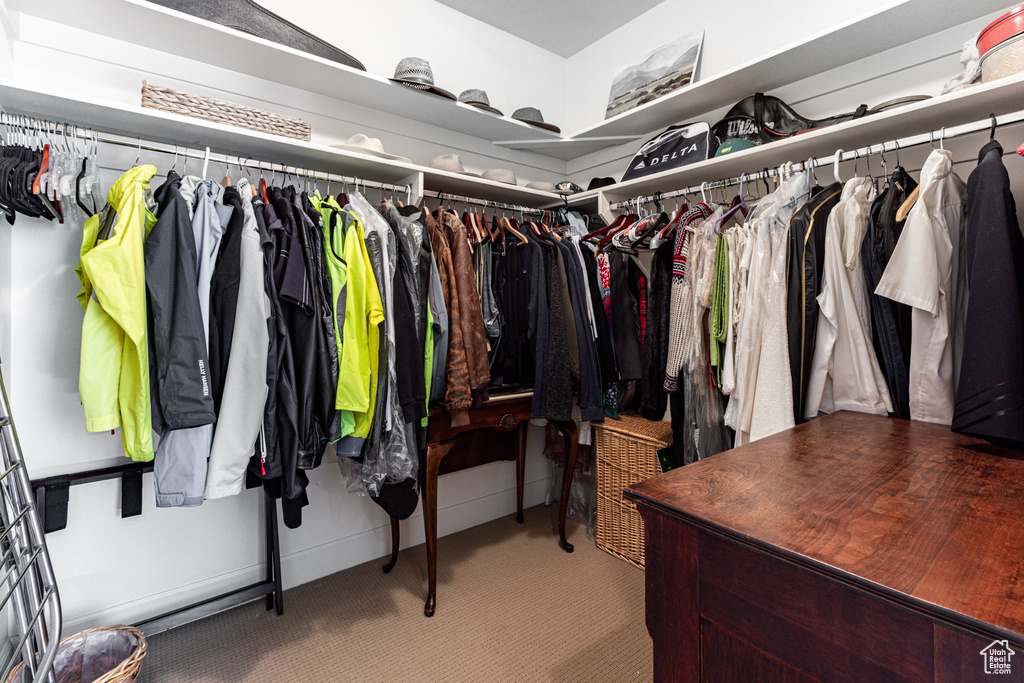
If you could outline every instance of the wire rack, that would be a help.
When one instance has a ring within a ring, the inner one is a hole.
[[[7,680],[12,670],[20,663],[24,663],[25,671],[21,680],[34,682],[53,681],[52,669],[59,645],[62,625],[62,615],[58,591],[42,528],[37,514],[29,477],[25,467],[2,375],[0,370],[0,485],[0,594],[0,616],[12,631],[9,635],[14,645],[3,652],[1,680]]]

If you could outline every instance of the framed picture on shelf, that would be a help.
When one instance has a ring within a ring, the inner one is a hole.
[[[704,30],[700,29],[686,34],[648,54],[640,63],[624,66],[614,73],[605,118],[609,118],[660,98],[691,83],[694,78],[702,47]]]

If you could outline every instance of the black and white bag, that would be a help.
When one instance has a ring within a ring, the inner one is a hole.
[[[688,124],[672,126],[644,144],[630,162],[620,182],[648,176],[660,172],[677,168],[708,159],[714,154],[720,142],[706,122],[697,122]]]

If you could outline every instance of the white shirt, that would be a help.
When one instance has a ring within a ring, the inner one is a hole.
[[[943,424],[951,424],[954,410],[956,379],[959,373],[967,295],[967,279],[962,271],[961,244],[966,185],[953,171],[950,151],[939,149],[930,154],[922,170],[919,198],[910,212],[891,259],[876,290],[877,294],[912,307],[912,338],[909,371],[910,410],[912,419]]]
[[[873,348],[869,302],[864,267],[860,258],[861,246],[867,231],[870,207],[877,193],[872,181],[867,178],[854,178],[845,185],[840,201],[829,215],[826,233],[822,290],[817,298],[820,310],[817,325],[816,344],[811,366],[804,416],[810,420],[820,412],[829,413],[842,409],[882,415],[892,412],[892,404],[885,378]]]

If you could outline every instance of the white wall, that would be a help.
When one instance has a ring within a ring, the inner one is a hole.
[[[961,71],[959,56],[963,42],[973,36],[1001,12],[995,12],[939,31],[931,35],[768,92],[784,100],[800,114],[809,118],[821,118],[855,110],[862,103],[872,106],[900,96],[921,94],[937,96],[945,82]],[[602,86],[598,69],[610,74],[616,61],[608,56],[609,45],[628,42],[624,36],[613,34],[569,59],[570,64],[579,59],[594,59],[602,65],[593,69],[589,78],[569,78],[570,90],[579,101],[588,100],[592,110],[584,124],[602,117],[607,95],[607,83]],[[628,143],[574,159],[568,163],[567,173],[574,182],[585,187],[591,178],[609,176],[619,179],[640,143]],[[710,45],[706,35],[704,50],[709,56],[700,70],[702,78],[738,65],[753,58],[747,51],[745,40],[735,41],[736,51],[719,54],[724,37],[718,36]],[[809,20],[808,31],[823,30],[845,18],[835,12],[836,3],[824,3],[820,15],[831,18],[820,26],[824,19]],[[664,13],[680,10],[677,0],[667,0],[647,13],[662,13],[641,25],[661,27],[672,19]],[[768,49],[776,49],[799,40],[791,27],[779,25],[779,31],[763,31],[778,38]],[[712,125],[722,117],[735,102],[724,103],[693,119],[706,121]],[[872,6],[879,7],[892,3],[874,2],[858,8],[858,12]],[[589,84],[589,99],[582,90],[579,80]],[[764,18],[767,27],[780,20],[773,16]],[[666,42],[670,37],[662,36],[648,44]],[[634,58],[641,58],[647,52],[642,51]],[[602,100],[597,91],[605,92]],[[610,76],[603,77],[610,84]]]
[[[755,0],[734,0],[724,3],[667,0],[569,58],[566,63],[569,131],[574,131],[603,120],[613,74],[621,66],[638,62],[654,49],[687,32],[704,28],[704,41],[696,79],[706,79],[783,47],[800,41],[810,35],[848,21],[855,16],[867,15],[877,8],[892,4],[894,0],[864,0],[854,3],[813,0],[788,0],[782,5]]]
[[[399,59],[410,56],[422,57],[430,62],[437,85],[458,96],[464,89],[479,88],[487,91],[491,105],[508,115],[520,107],[531,106],[540,108],[546,120],[565,129],[568,109],[563,93],[563,58],[517,37],[474,19],[434,0],[389,0],[385,3],[361,2],[338,2],[334,0],[263,0],[262,4],[270,10],[309,30],[358,58],[369,72],[390,78]]]

